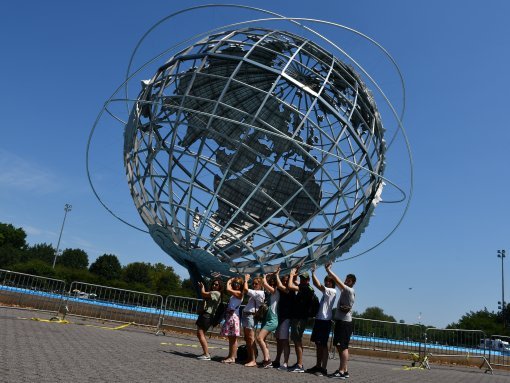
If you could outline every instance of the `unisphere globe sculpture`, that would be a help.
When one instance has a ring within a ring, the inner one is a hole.
[[[140,215],[157,244],[180,264],[204,274],[214,271],[224,274],[269,272],[281,266],[284,271],[298,264],[322,264],[343,254],[358,240],[380,198],[384,183],[385,153],[384,129],[373,97],[355,70],[312,41],[285,31],[248,27],[213,34],[181,50],[168,59],[143,86],[129,116],[124,135],[124,161],[132,197]]]

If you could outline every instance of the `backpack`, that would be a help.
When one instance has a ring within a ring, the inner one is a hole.
[[[242,363],[246,361],[247,361],[248,355],[247,345],[239,345],[237,349],[237,356],[236,360],[238,363]],[[255,358],[259,357],[258,356],[258,349],[255,349]]]
[[[320,307],[320,302],[316,294],[314,292],[309,306],[308,318],[309,317],[311,318],[316,316]]]
[[[211,327],[215,327],[221,323],[225,316],[227,304],[223,302],[220,302],[217,307],[210,321]]]

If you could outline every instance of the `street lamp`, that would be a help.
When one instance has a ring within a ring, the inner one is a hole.
[[[56,260],[59,253],[59,248],[62,235],[66,218],[68,212],[71,211],[72,207],[72,205],[70,204],[65,204],[64,210],[65,212],[61,228],[59,238],[57,243],[57,247],[56,249],[52,267],[55,268]]]
[[[501,275],[502,285],[502,297],[501,302],[497,303],[501,305],[497,308],[501,309],[503,320],[503,327],[506,328],[506,314],[505,316],[506,303],[504,297],[504,266],[503,262],[506,255],[505,256],[506,251],[504,250],[497,250],[497,257],[502,259],[501,260],[501,271],[502,277]]]

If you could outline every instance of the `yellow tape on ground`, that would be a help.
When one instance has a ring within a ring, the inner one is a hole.
[[[125,328],[129,326],[134,323],[129,323],[115,327],[99,326],[95,325],[83,324],[84,326],[89,327],[99,328],[107,330],[117,330]]]
[[[50,319],[34,318],[30,318],[31,320],[36,321],[48,323],[54,323],[65,324],[69,324],[70,322],[66,320],[56,319]],[[23,319],[25,319],[24,317]]]
[[[164,345],[172,345],[180,347],[188,347],[197,348],[200,346],[196,344],[172,343],[173,342],[162,342],[159,344]],[[228,348],[226,347],[222,347],[210,346],[207,348],[211,349],[215,349],[228,350]]]
[[[58,318],[45,319],[39,318],[34,318],[36,317],[31,318],[17,317],[17,319],[24,320],[30,320],[47,323],[69,324],[71,323],[70,321],[58,319]],[[91,327],[98,328],[108,330],[118,330],[123,329],[135,323],[130,322],[132,323],[127,323],[116,327],[112,327],[93,325],[89,324],[75,323],[73,324],[82,325],[87,327]]]
[[[411,370],[424,370],[425,368],[420,366],[416,367],[404,366],[402,366],[402,370],[408,371]]]

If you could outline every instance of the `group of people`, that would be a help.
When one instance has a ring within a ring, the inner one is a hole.
[[[238,346],[237,340],[241,333],[242,328],[248,354],[243,366],[250,367],[275,368],[286,371],[300,373],[304,372],[341,379],[348,378],[349,343],[352,332],[352,308],[354,304],[355,294],[353,287],[356,281],[355,275],[349,273],[343,282],[331,269],[331,262],[324,266],[327,274],[322,285],[316,275],[316,266],[311,267],[312,284],[322,293],[317,312],[310,313],[315,294],[310,282],[310,274],[306,272],[299,273],[299,268],[292,269],[289,275],[280,276],[280,271],[253,278],[247,273],[244,278],[237,277],[227,280],[225,291],[229,296],[225,317],[221,329],[221,335],[229,339],[229,354],[221,363],[231,364],[236,362]],[[200,360],[210,360],[206,333],[210,327],[213,316],[222,300],[223,284],[222,279],[214,279],[208,292],[203,284],[199,283],[204,305],[196,322],[198,338],[204,353],[196,358]],[[310,316],[315,318],[311,339],[316,345],[316,365],[305,370],[303,362],[303,335]],[[340,359],[339,367],[332,375],[327,375],[328,351],[328,342],[334,320],[333,342],[338,351]],[[277,340],[276,355],[272,361],[266,340],[269,333],[274,333]],[[261,328],[256,334],[258,310],[265,303],[268,309],[261,321]],[[294,345],[297,360],[294,365],[289,366],[290,348],[289,336]],[[259,365],[256,361],[258,343],[264,359]],[[333,317],[333,311],[337,295],[336,287],[341,291]],[[240,310],[245,295],[248,299],[241,316]]]

